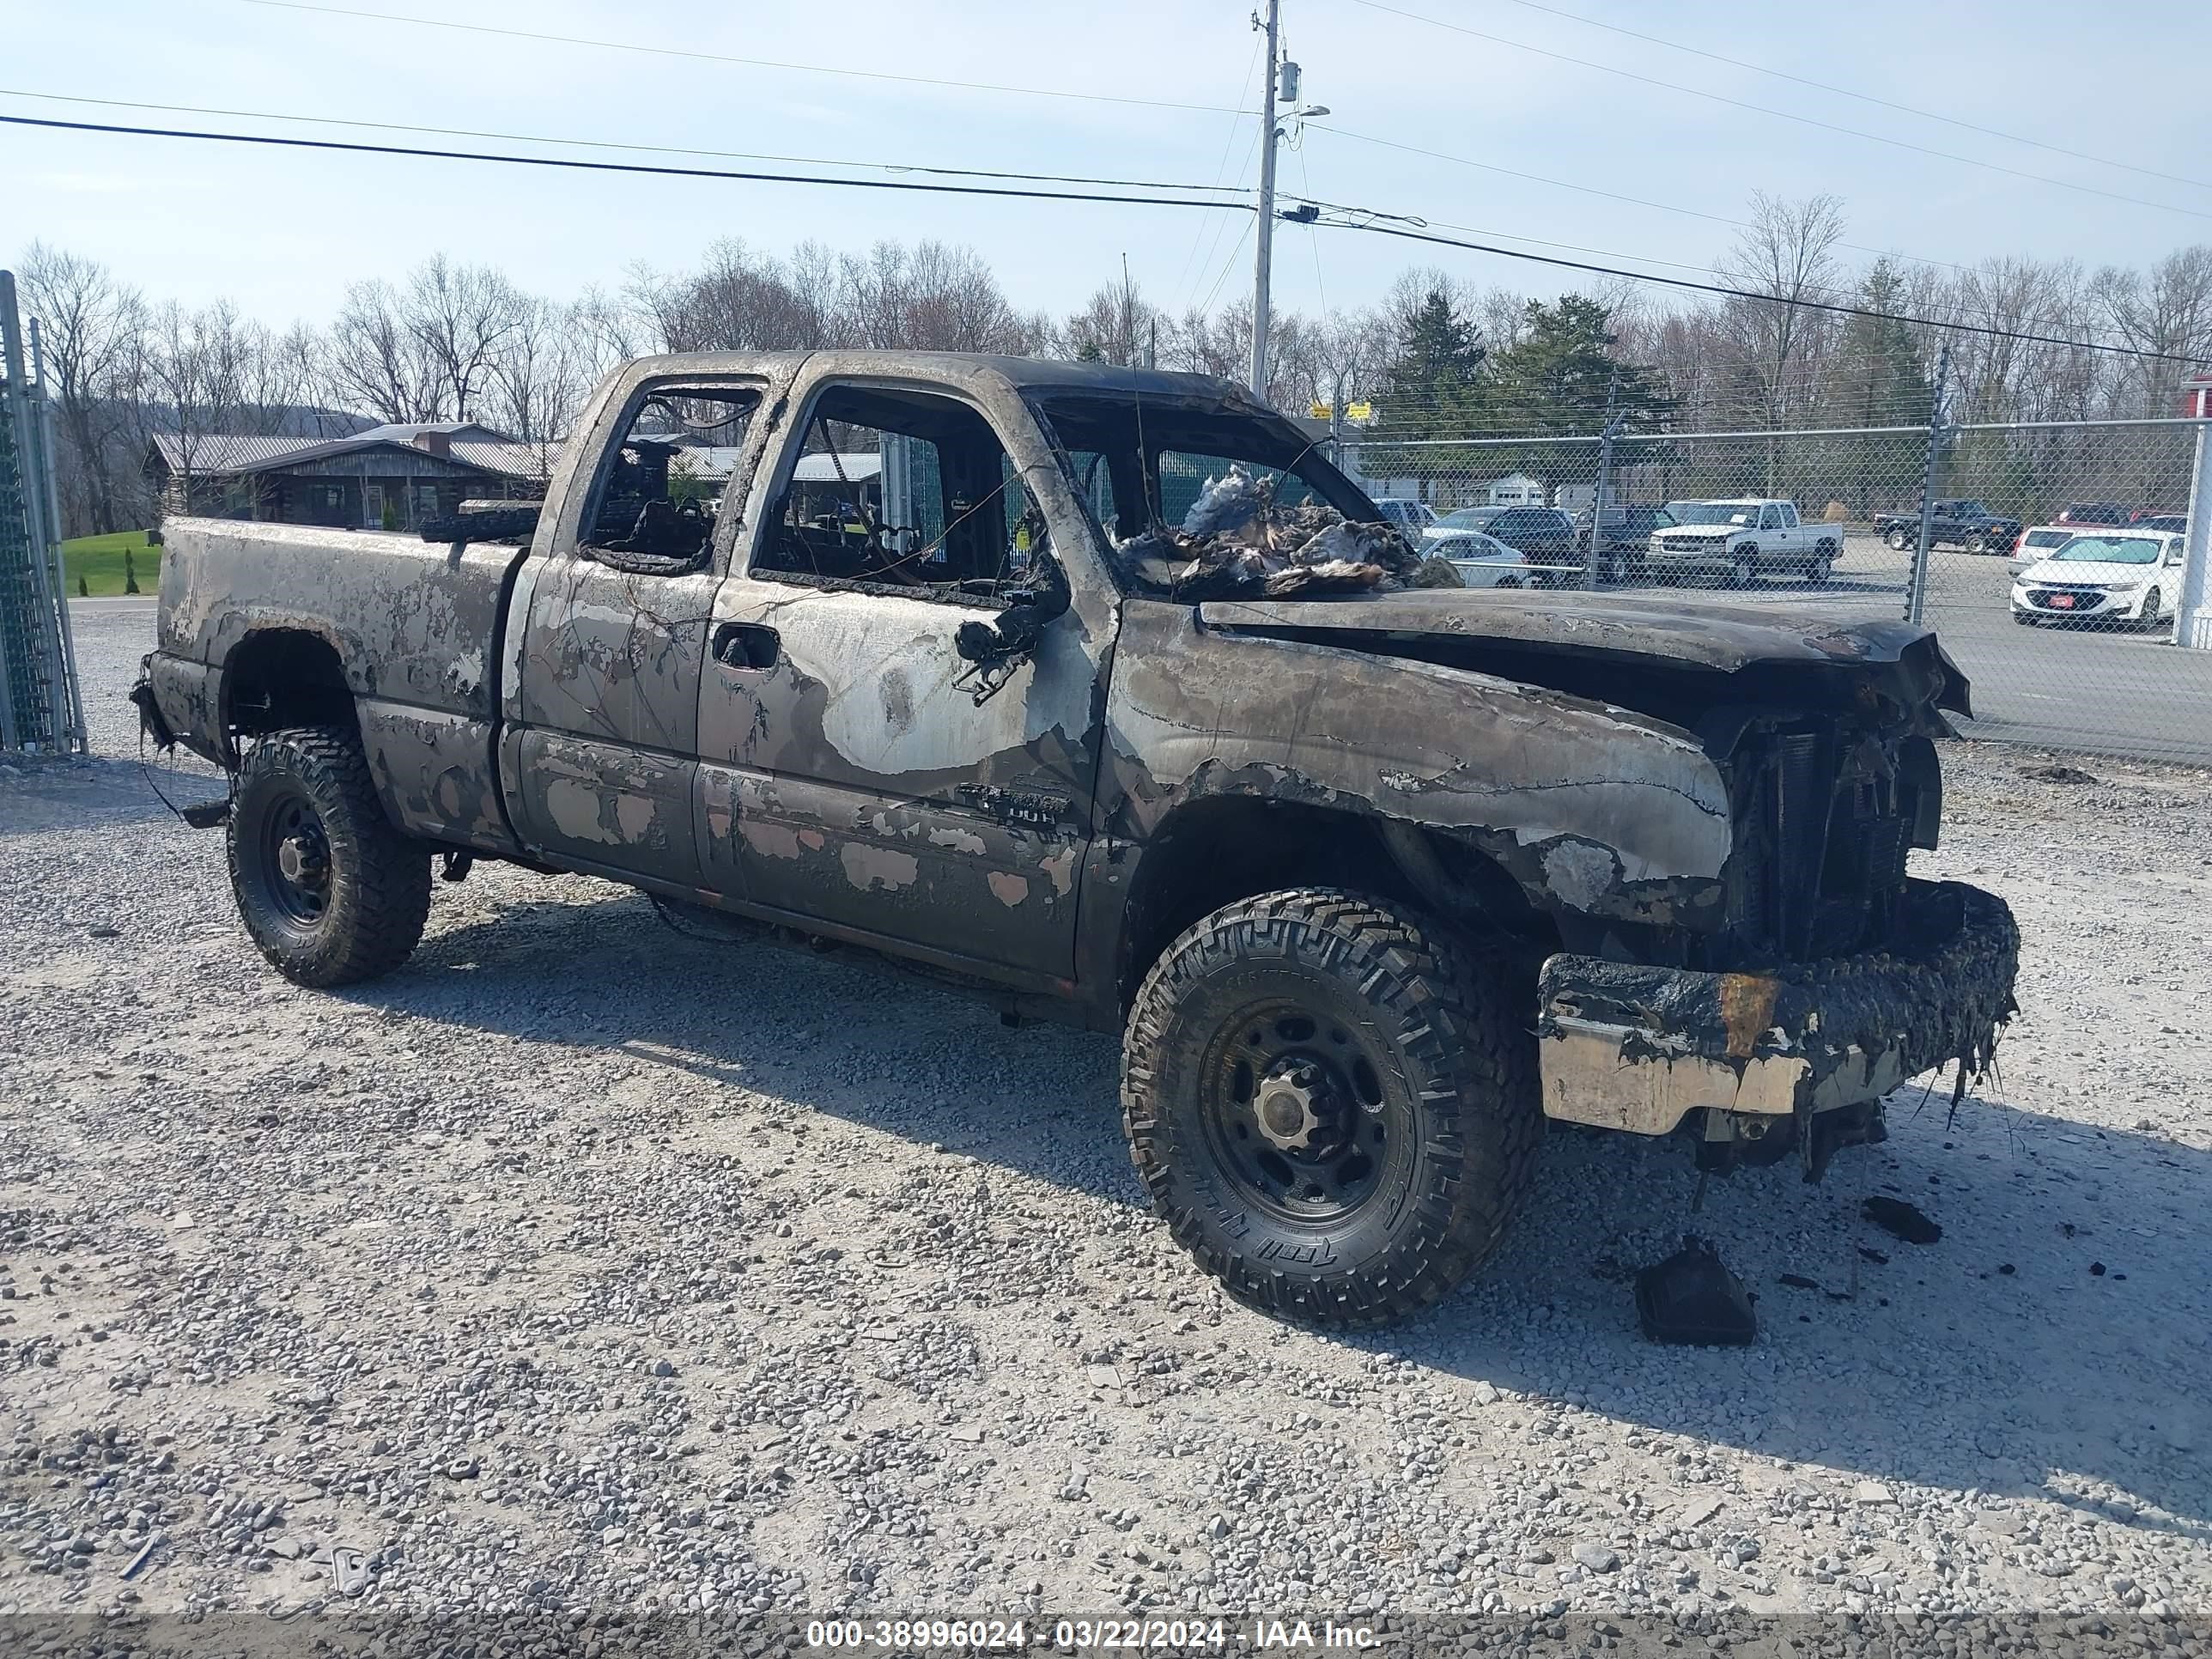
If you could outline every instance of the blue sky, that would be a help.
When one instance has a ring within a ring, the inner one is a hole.
[[[1426,25],[1356,0],[1285,0],[1286,48],[1304,66],[1305,94],[1347,131],[1731,218],[1753,192],[1841,195],[1855,244],[1954,262],[2004,252],[2137,264],[2212,234],[2212,10],[2199,5],[1928,4],[1923,0],[1786,7],[1716,0],[1658,7],[1559,0],[1557,8],[1863,93],[2209,183],[2178,183],[2027,147],[1626,39],[1514,0],[1391,0],[1404,10],[1687,87],[2171,207],[2141,206],[1762,115]],[[413,160],[322,155],[0,127],[0,258],[36,237],[100,258],[153,295],[198,302],[225,294],[272,323],[326,318],[352,279],[396,276],[434,251],[495,264],[552,296],[619,283],[634,264],[681,268],[722,235],[778,250],[806,237],[842,246],[933,235],[982,251],[1019,307],[1066,311],[1128,264],[1149,297],[1174,309],[1244,289],[1250,261],[1228,216],[579,174]],[[1257,121],[1227,115],[918,85],[594,50],[222,0],[82,0],[70,8],[6,0],[6,89],[718,149],[1212,182],[1249,178]],[[337,0],[355,9],[902,75],[1231,106],[1256,100],[1249,0],[1023,0],[644,7],[568,0]],[[1281,163],[1285,189],[1474,228],[1705,266],[1727,241],[1728,226],[1312,131]],[[1297,308],[1370,302],[1404,264],[1435,260],[1480,283],[1556,293],[1576,279],[1538,266],[1286,225],[1277,244],[1278,304]],[[188,126],[201,119],[3,97],[0,113]],[[204,124],[301,133],[276,124],[206,118]]]

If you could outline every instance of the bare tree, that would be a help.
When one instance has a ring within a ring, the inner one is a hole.
[[[61,425],[60,485],[65,526],[72,534],[120,530],[139,508],[134,481],[143,444],[137,412],[147,316],[141,297],[95,262],[34,241],[22,260],[23,294],[30,313],[40,320],[44,366]]]
[[[2139,352],[2203,361],[2212,358],[2212,246],[2202,244],[2176,251],[2144,273],[2100,270],[2094,283],[2110,327],[2130,346]],[[2129,362],[2113,413],[2142,417],[2172,413],[2179,380],[2179,365],[2147,357]]]
[[[386,282],[372,281],[352,284],[326,337],[325,367],[329,382],[336,395],[392,424],[436,419],[435,393],[405,318],[403,296]]]
[[[1803,301],[1836,299],[1841,274],[1834,254],[1846,231],[1841,199],[1824,193],[1795,204],[1760,193],[1753,197],[1750,222],[1715,268],[1724,282],[1765,298],[1725,301],[1721,316],[1726,331],[1735,341],[1759,386],[1765,422],[1773,427],[1818,401],[1812,370],[1826,331],[1824,313],[1806,309]]]
[[[148,331],[143,385],[155,408],[153,416],[173,440],[173,480],[177,502],[187,511],[199,510],[208,489],[205,476],[222,471],[233,459],[229,438],[270,422],[271,407],[261,400],[267,389],[263,362],[273,349],[266,328],[242,319],[228,300],[191,310],[171,300],[152,313]],[[240,504],[225,500],[226,508]]]
[[[541,468],[549,468],[552,453],[566,434],[598,370],[587,325],[576,307],[562,307],[534,297],[527,301],[493,365],[484,407],[492,424],[535,450]]]
[[[457,265],[440,252],[417,268],[409,278],[404,313],[434,405],[440,412],[427,418],[471,419],[507,342],[523,323],[532,302],[501,272],[490,267]]]

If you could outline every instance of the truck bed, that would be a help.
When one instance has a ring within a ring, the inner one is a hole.
[[[513,846],[498,807],[491,743],[499,711],[499,668],[507,586],[526,549],[473,543],[459,551],[404,534],[205,519],[177,519],[164,527],[160,637],[149,669],[162,708],[181,713],[175,735],[197,751],[220,761],[257,673],[283,683],[311,672],[335,672],[356,703],[365,748],[387,805],[402,825],[428,836],[494,851]],[[248,633],[256,636],[253,652],[232,654]]]

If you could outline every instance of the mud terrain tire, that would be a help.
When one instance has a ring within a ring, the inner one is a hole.
[[[276,732],[254,744],[240,769],[227,835],[229,872],[241,920],[260,952],[283,976],[301,986],[326,988],[368,980],[399,966],[417,945],[427,919],[432,883],[428,849],[393,827],[376,796],[365,757],[354,734],[337,727],[303,727]]]
[[[1339,890],[1301,888],[1237,902],[1200,920],[1167,947],[1139,989],[1125,1036],[1122,1071],[1123,1122],[1137,1170],[1176,1239],[1239,1301],[1297,1321],[1343,1328],[1374,1328],[1402,1319],[1444,1297],[1494,1250],[1531,1184],[1543,1130],[1527,997],[1514,998],[1507,975],[1472,956],[1443,928],[1406,909]],[[1285,1150],[1284,1132],[1309,1135],[1307,1146]]]

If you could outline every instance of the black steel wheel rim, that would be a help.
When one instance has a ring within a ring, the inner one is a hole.
[[[1325,1228],[1346,1221],[1382,1192],[1399,1184],[1412,1159],[1414,1136],[1410,1103],[1372,1032],[1316,999],[1291,993],[1258,999],[1220,1028],[1206,1048],[1195,1076],[1200,1120],[1211,1161],[1241,1201],[1279,1221]]]
[[[328,839],[320,817],[312,803],[298,793],[287,792],[271,805],[262,826],[261,861],[270,902],[291,922],[308,928],[319,925],[328,908],[330,864]]]

